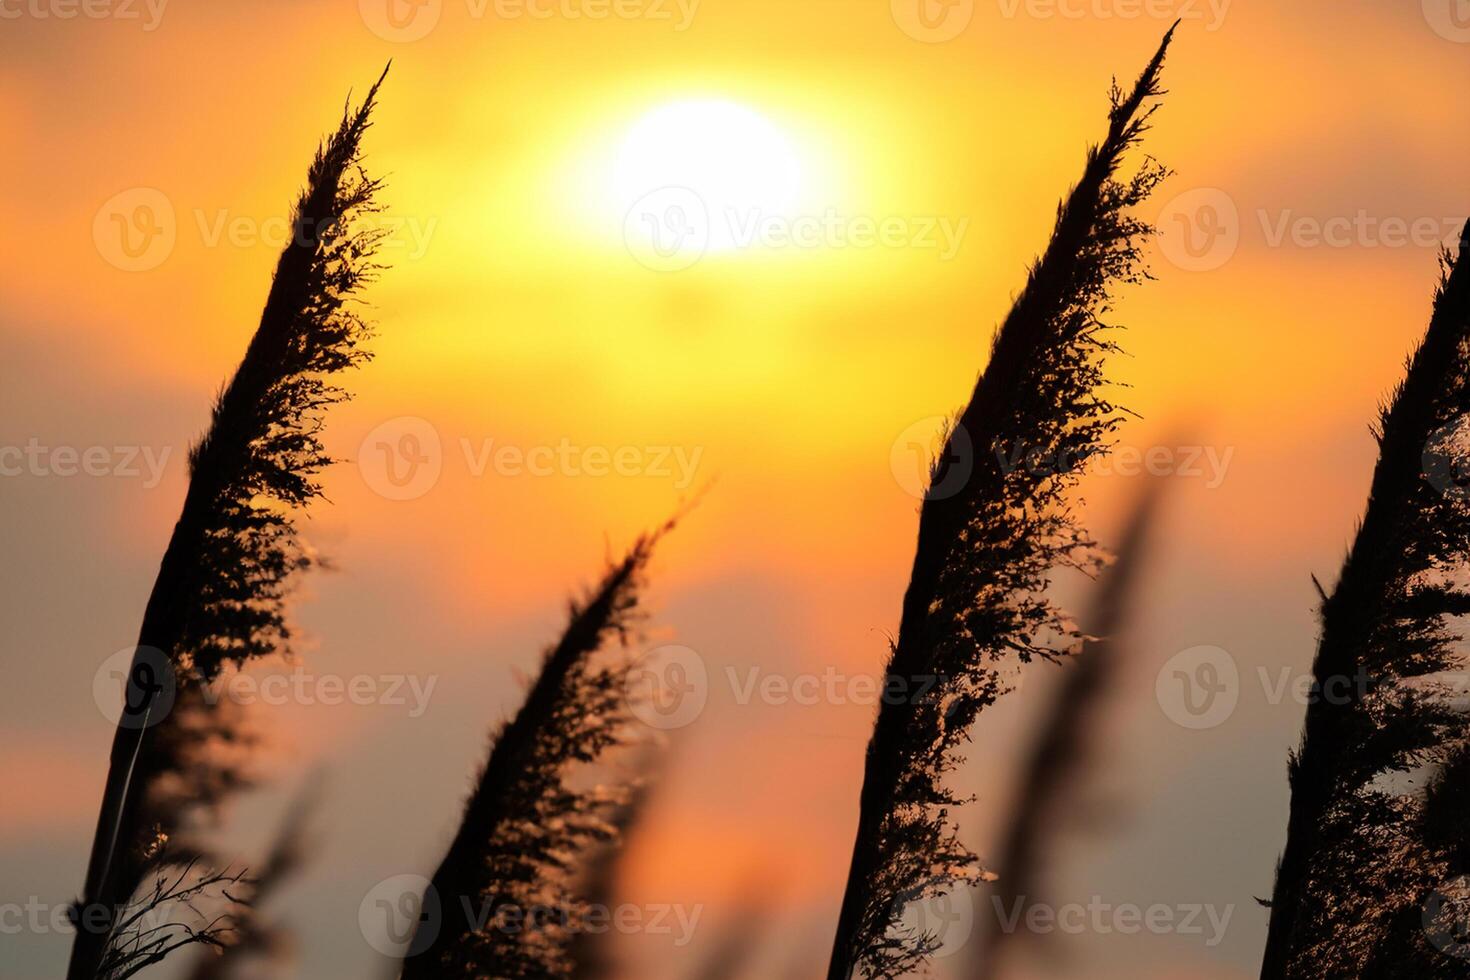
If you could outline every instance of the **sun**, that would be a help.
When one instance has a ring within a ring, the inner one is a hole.
[[[803,168],[795,143],[775,124],[752,108],[730,101],[715,99],[688,99],[662,105],[637,120],[627,132],[618,149],[612,171],[611,196],[624,214],[650,199],[687,201],[690,209],[702,209],[701,219],[708,222],[707,250],[725,250],[738,247],[743,240],[739,230],[758,220],[791,217],[801,191]]]

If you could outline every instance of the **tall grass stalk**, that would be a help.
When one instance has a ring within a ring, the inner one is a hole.
[[[886,672],[885,697],[867,750],[856,834],[828,972],[829,980],[847,980],[858,968],[871,978],[896,978],[918,968],[935,946],[935,937],[899,925],[904,907],[976,877],[978,860],[955,836],[948,811],[963,801],[943,785],[978,714],[1010,689],[1005,664],[1058,656],[1076,641],[1076,630],[1045,595],[1056,567],[1091,565],[1093,548],[1065,502],[1087,460],[1103,450],[1122,413],[1101,395],[1104,356],[1115,349],[1104,322],[1115,286],[1143,280],[1139,242],[1152,229],[1129,214],[1163,180],[1163,169],[1148,162],[1130,179],[1117,177],[1126,151],[1142,138],[1152,113],[1171,31],[1130,92],[1113,87],[1108,130],[1103,142],[1089,151],[1082,178],[1060,207],[1051,240],[994,339],[990,359],[938,457],[921,511],[913,566]]]
[[[109,980],[116,975],[103,969],[121,914],[154,872],[161,872],[181,856],[169,844],[186,823],[193,801],[175,794],[160,806],[159,788],[177,779],[187,764],[172,751],[181,711],[161,694],[165,687],[190,700],[231,664],[238,666],[282,649],[290,640],[283,607],[293,577],[314,562],[297,538],[292,514],[321,494],[315,476],[329,462],[319,438],[325,409],[348,396],[329,379],[369,357],[361,345],[370,332],[352,302],[378,269],[372,258],[382,232],[362,225],[380,185],[360,167],[361,147],[382,78],[355,110],[349,106],[338,129],[320,146],[294,211],[292,239],[279,258],[260,322],[237,371],[218,397],[208,430],[190,452],[190,483],[143,616],[130,676],[130,703],[116,731],[82,897],[73,909],[76,932],[67,980]]]
[[[674,521],[639,539],[584,600],[571,605],[568,626],[559,641],[545,653],[541,668],[520,710],[494,734],[490,754],[469,797],[459,829],[430,883],[424,907],[440,909],[427,938],[416,936],[402,967],[402,980],[441,980],[446,977],[570,978],[574,967],[572,952],[585,912],[585,898],[578,894],[579,869],[593,848],[615,840],[614,813],[628,799],[625,789],[574,786],[575,772],[631,738],[630,674],[636,662],[626,655],[598,656],[611,640],[628,641],[636,629],[643,577],[658,540],[674,526]]]
[[[1429,326],[1396,391],[1381,410],[1375,434],[1379,452],[1364,516],[1331,594],[1323,593],[1312,687],[1301,743],[1288,762],[1291,797],[1286,843],[1278,865],[1261,976],[1268,979],[1359,975],[1363,964],[1376,960],[1398,923],[1415,918],[1415,910],[1446,867],[1426,828],[1434,823],[1434,790],[1428,796],[1414,788],[1453,757],[1469,731],[1448,673],[1464,670],[1463,631],[1452,619],[1470,613],[1470,593],[1463,588],[1465,563],[1470,559],[1470,505],[1457,474],[1464,472],[1467,453],[1464,420],[1470,408],[1470,261],[1463,238],[1457,256],[1445,255]]]

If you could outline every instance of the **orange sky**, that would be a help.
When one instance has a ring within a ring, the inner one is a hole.
[[[634,849],[639,900],[708,902],[706,943],[753,874],[780,881],[772,963],[789,947],[824,953],[848,848],[868,707],[739,704],[724,672],[876,672],[896,618],[918,504],[895,474],[908,438],[960,404],[1061,195],[1102,126],[1109,77],[1136,74],[1175,15],[1185,16],[1166,75],[1170,92],[1145,148],[1177,171],[1150,206],[1172,238],[1151,259],[1157,282],[1125,294],[1113,319],[1130,326],[1112,375],[1144,419],[1123,430],[1125,446],[1202,445],[1229,462],[1220,480],[1182,476],[1172,497],[1105,773],[1132,809],[1117,836],[1085,844],[1058,876],[1069,892],[1236,905],[1230,932],[1217,948],[1171,936],[1156,977],[1248,976],[1266,921],[1251,899],[1266,892],[1285,814],[1284,759],[1302,710],[1248,688],[1229,722],[1198,733],[1173,726],[1154,700],[1154,675],[1176,651],[1206,643],[1230,650],[1247,676],[1310,659],[1312,571],[1330,577],[1362,505],[1373,452],[1366,425],[1425,321],[1436,266],[1432,236],[1397,243],[1392,222],[1449,230],[1470,199],[1460,170],[1470,140],[1449,97],[1465,83],[1467,44],[1444,2],[1104,0],[955,0],[924,28],[907,0],[669,0],[386,3],[382,0],[98,5],[99,16],[59,17],[57,0],[0,1],[0,235],[1,446],[142,446],[165,459],[160,479],[2,476],[8,683],[0,692],[1,765],[0,876],[7,893],[65,902],[79,885],[111,731],[92,699],[93,671],[129,642],[184,488],[184,452],[254,326],[277,249],[268,241],[349,88],[360,92],[394,59],[366,150],[396,228],[375,304],[377,360],[349,381],[357,399],[330,418],[328,446],[342,457],[305,529],[341,570],[311,580],[300,610],[311,669],[342,674],[409,672],[438,679],[427,712],[356,706],[270,709],[280,792],[320,764],[331,772],[331,847],[291,899],[308,925],[299,977],[359,979],[375,962],[356,925],[358,900],[380,878],[432,868],[490,723],[517,704],[517,677],[559,625],[564,595],[596,573],[600,560],[713,480],[705,500],[660,552],[654,578],[655,640],[696,649],[715,678],[708,709],[679,735],[658,810]],[[681,271],[650,269],[622,220],[648,181],[718,184],[712,203],[768,203],[779,222],[835,214],[838,228],[895,221],[906,243],[714,248]],[[1051,671],[982,722],[967,774],[994,804]],[[636,451],[638,475],[474,471],[486,451],[564,446]],[[439,477],[410,500],[387,499],[373,451],[408,434],[437,437]],[[115,248],[113,216],[164,201],[174,244],[134,272]],[[67,936],[0,935],[7,978],[54,976]],[[1072,972],[1138,976],[1139,936],[1067,940],[1090,951]],[[1106,535],[1134,485],[1106,475],[1088,481],[1088,512]],[[638,122],[690,104],[700,148]],[[238,839],[256,842],[277,801],[269,794],[242,807]],[[1176,237],[1218,213],[1227,236],[1194,256]],[[999,810],[981,802],[965,823],[981,851]],[[928,226],[962,229],[952,254],[914,239]],[[785,160],[800,172],[790,189],[771,176]],[[1320,229],[1347,232],[1339,247],[1315,242]]]

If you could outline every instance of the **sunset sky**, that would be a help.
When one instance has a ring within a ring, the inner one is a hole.
[[[362,980],[385,963],[359,930],[359,904],[378,882],[436,865],[491,725],[514,709],[537,654],[606,557],[704,491],[654,563],[650,639],[691,649],[709,673],[708,706],[675,732],[652,813],[632,842],[628,900],[704,906],[692,950],[716,942],[752,888],[771,896],[766,976],[795,961],[824,965],[848,856],[871,704],[740,703],[749,677],[864,676],[880,671],[912,556],[919,449],[967,396],[998,324],[1105,120],[1109,80],[1136,76],[1175,17],[1184,17],[1165,74],[1169,91],[1143,149],[1176,171],[1144,212],[1165,234],[1149,251],[1155,281],[1120,296],[1116,398],[1141,415],[1121,430],[1122,462],[1083,485],[1089,524],[1107,541],[1139,486],[1126,465],[1149,451],[1175,476],[1096,773],[1109,814],[1057,854],[1051,883],[1057,900],[1234,907],[1224,938],[1106,934],[1059,938],[1045,976],[1228,979],[1255,975],[1286,809],[1285,761],[1304,709],[1276,684],[1307,669],[1314,636],[1312,572],[1330,583],[1363,506],[1374,451],[1368,425],[1427,320],[1438,249],[1470,211],[1470,132],[1455,98],[1470,78],[1470,26],[1456,1],[955,0],[919,9],[907,0],[280,0],[234,5],[187,0],[0,0],[0,344],[0,447],[48,449],[0,458],[6,680],[0,694],[0,903],[65,904],[80,889],[113,730],[93,686],[107,658],[130,645],[186,485],[185,454],[258,321],[286,214],[319,139],[392,59],[365,160],[384,177],[385,272],[369,294],[379,335],[325,433],[338,464],[302,529],[337,570],[308,578],[296,608],[308,673],[432,683],[426,704],[260,706],[268,784],[233,810],[224,831],[248,858],[303,779],[325,781],[321,853],[282,907],[298,925],[302,980]],[[1019,691],[981,719],[963,776],[980,798],[961,821],[982,858],[1005,807],[1014,760],[1058,670],[1038,664]],[[1202,645],[1226,650],[1240,676],[1238,707],[1214,728],[1174,723],[1155,686],[1171,656]],[[0,975],[12,980],[57,976],[71,936],[0,929]],[[656,934],[628,942],[639,976],[685,977],[697,956]],[[102,448],[108,475],[70,474],[56,447]],[[662,255],[648,239],[687,219],[704,248]],[[405,484],[390,452],[418,452],[428,467]]]

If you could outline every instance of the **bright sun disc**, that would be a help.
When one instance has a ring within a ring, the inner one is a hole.
[[[784,133],[761,114],[730,101],[699,99],[672,103],[651,111],[633,126],[620,147],[613,170],[613,196],[625,213],[650,199],[680,201],[681,212],[703,209],[700,219],[708,223],[707,249],[716,251],[739,246],[738,228],[747,227],[752,219],[789,216],[800,190],[801,168],[796,150]]]

